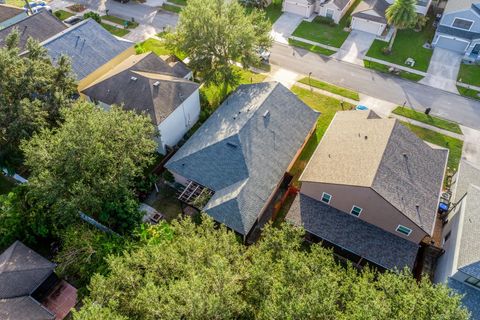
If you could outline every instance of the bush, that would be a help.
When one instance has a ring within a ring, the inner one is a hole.
[[[172,183],[176,182],[175,181],[173,174],[171,172],[167,170],[166,169],[163,173],[163,177],[165,181]]]
[[[83,17],[85,20],[89,18],[91,18],[97,22],[97,23],[101,23],[101,16],[98,14],[94,12],[87,12],[89,13],[85,13]]]
[[[324,25],[334,26],[336,25],[333,19],[328,17],[318,16],[314,18],[313,22],[320,24],[326,24]]]

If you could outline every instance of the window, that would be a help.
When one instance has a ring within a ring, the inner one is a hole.
[[[361,213],[363,209],[354,205],[352,208],[350,213],[355,216],[358,217]]]
[[[455,18],[452,25],[453,27],[466,30],[470,30],[473,24],[473,21],[461,19],[462,18]]]
[[[396,230],[396,231],[405,235],[408,236],[411,234],[412,230],[409,228],[402,225],[398,225],[397,229]]]
[[[333,19],[334,12],[335,11],[331,9],[327,9],[326,12],[326,17],[329,18]]]
[[[467,283],[476,287],[480,288],[480,280],[476,278],[472,277],[468,277],[465,281]]]
[[[330,194],[323,192],[321,200],[323,202],[329,204],[331,200],[332,196]]]

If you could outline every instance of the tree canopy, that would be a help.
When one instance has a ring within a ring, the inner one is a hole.
[[[11,168],[17,166],[22,163],[23,157],[19,147],[21,140],[29,138],[36,132],[45,127],[49,128],[57,125],[59,120],[59,108],[68,107],[73,103],[72,99],[76,92],[75,80],[72,75],[69,60],[65,57],[61,57],[57,62],[57,66],[53,65],[48,57],[45,49],[32,39],[28,40],[26,47],[27,53],[20,57],[18,48],[19,38],[19,31],[13,31],[6,40],[6,48],[0,48],[0,167],[4,166]]]
[[[395,0],[392,5],[387,8],[385,14],[388,24],[394,26],[394,32],[390,41],[388,50],[391,51],[394,43],[397,32],[399,30],[410,28],[414,26],[417,22],[418,18],[415,7],[416,1],[414,0]]]
[[[78,102],[71,108],[60,109],[60,114],[64,121],[60,128],[44,129],[29,140],[22,143],[21,148],[25,155],[25,163],[31,171],[28,187],[28,197],[53,215],[57,225],[64,226],[69,225],[77,216],[79,210],[91,216],[121,232],[132,227],[139,220],[138,203],[134,190],[136,179],[143,175],[144,169],[152,163],[156,145],[154,140],[155,130],[149,117],[115,107],[107,111],[85,102]]]
[[[270,27],[263,11],[254,10],[248,15],[245,10],[237,1],[219,0],[189,0],[186,7],[181,11],[178,24],[174,33],[167,36],[167,44],[172,47],[183,52],[190,58],[189,66],[204,79],[207,84],[223,85],[225,93],[229,85],[233,86],[238,83],[239,77],[238,73],[233,67],[233,63],[239,62],[246,68],[260,61],[256,49],[270,47],[271,41],[269,34]]]
[[[286,223],[279,229],[268,226],[259,242],[251,247],[245,247],[239,242],[234,234],[223,227],[216,228],[212,220],[205,218],[199,226],[186,219],[172,224],[153,227],[149,229],[153,235],[134,249],[119,256],[110,256],[107,261],[109,271],[108,275],[95,275],[89,287],[91,291],[81,310],[74,313],[74,320],[133,319],[348,319],[451,319],[459,320],[468,318],[468,313],[460,304],[460,297],[453,294],[445,285],[433,285],[426,279],[419,283],[407,272],[378,274],[366,269],[360,272],[351,267],[340,266],[333,258],[332,253],[317,244],[306,247],[302,242],[302,232]]]

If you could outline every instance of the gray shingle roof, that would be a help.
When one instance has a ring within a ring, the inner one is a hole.
[[[334,4],[341,10],[343,10],[347,5],[350,1],[351,0],[333,0]]]
[[[0,255],[0,299],[29,295],[53,272],[55,265],[32,250],[19,241],[16,241]]]
[[[385,11],[390,5],[387,1],[383,0],[364,0],[354,9],[352,16],[377,22],[382,23],[387,23],[385,16]],[[369,11],[374,11],[377,15],[369,13]]]
[[[0,4],[0,22],[2,22],[10,19],[24,12],[25,11],[21,8],[16,7],[4,4]]]
[[[411,269],[414,265],[419,245],[394,235],[375,226],[344,212],[340,211],[321,202],[299,193],[294,201],[287,215],[286,220],[295,225],[303,228],[308,232],[317,236],[327,241],[343,248],[387,269],[403,269],[405,266]]]
[[[34,39],[41,42],[63,31],[67,28],[63,23],[46,10],[40,12],[26,18],[4,29],[0,30],[0,47],[5,47],[5,40],[15,27],[20,32],[19,47],[21,53],[25,48],[28,38],[32,37]]]
[[[480,319],[480,291],[477,289],[475,289],[466,284],[456,280],[452,278],[448,278],[448,286],[459,294],[464,295],[462,299],[462,304],[470,311],[472,320],[476,320]]]
[[[450,35],[457,37],[458,37],[471,40],[480,38],[480,33],[476,32],[473,32],[456,28],[454,28],[450,26],[443,25],[439,25],[437,28],[437,32]]]
[[[110,105],[114,104],[119,105],[123,104],[124,109],[148,113],[155,124],[158,125],[199,88],[198,84],[189,80],[183,79],[184,73],[182,70],[176,70],[160,58],[155,53],[149,53],[137,56],[132,56],[99,80],[81,92],[92,98]],[[133,76],[137,80],[132,80]]]
[[[78,80],[82,79],[124,51],[133,46],[132,42],[116,37],[111,34],[95,21],[90,18],[78,24],[71,27],[59,34],[41,43],[47,50],[54,63],[63,55],[70,57],[72,65],[72,69]]]
[[[9,299],[0,299],[0,319],[5,320],[51,320],[55,319],[55,315],[49,311],[32,298],[28,296],[21,297]]]
[[[272,82],[241,86],[219,107],[203,125],[171,159],[165,167],[216,192],[204,208],[205,212],[215,219],[242,234],[246,234],[250,231],[262,209],[315,123],[319,114],[311,109],[280,83]]]

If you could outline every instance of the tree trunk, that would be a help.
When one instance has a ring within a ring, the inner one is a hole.
[[[396,37],[397,32],[397,28],[393,27],[394,29],[394,31],[390,40],[388,50],[390,52],[392,52],[393,45]]]

